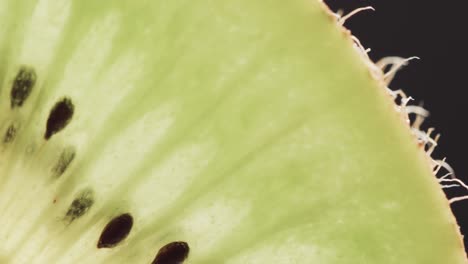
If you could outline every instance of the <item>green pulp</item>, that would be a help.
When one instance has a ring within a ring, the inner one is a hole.
[[[0,263],[150,263],[159,249],[171,241],[186,241],[190,247],[189,264],[295,263],[338,264],[450,264],[467,263],[455,220],[432,172],[426,156],[381,84],[372,77],[349,37],[326,12],[319,0],[195,0],[126,0],[112,1],[0,0],[0,137],[14,124],[18,127],[14,140],[0,145]],[[113,249],[97,248],[96,244],[105,225],[122,212],[131,214],[135,222],[129,236]],[[34,68],[38,77],[30,95],[21,107],[11,108],[11,87],[19,68],[24,65]],[[69,124],[48,140],[44,139],[47,119],[53,106],[63,98],[70,98],[76,110]],[[70,222],[65,216],[73,200],[83,192],[93,193],[94,202],[87,212]],[[73,150],[76,156],[62,175],[54,175],[54,168],[64,150]]]

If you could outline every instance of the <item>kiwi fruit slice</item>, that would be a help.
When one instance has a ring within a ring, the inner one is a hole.
[[[319,0],[195,0],[126,0],[112,1],[0,0],[0,212],[0,263],[197,263],[210,264],[281,263],[353,264],[372,263],[450,264],[467,263],[457,224],[433,171],[433,163],[407,123],[406,115],[398,110],[386,87],[385,75],[356,48],[352,37]]]

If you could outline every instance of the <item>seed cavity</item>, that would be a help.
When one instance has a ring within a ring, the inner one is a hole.
[[[62,152],[57,162],[53,168],[52,169],[53,178],[56,179],[60,177],[67,169],[69,167],[71,163],[74,159],[76,155],[75,148],[73,147],[66,147]]]
[[[17,133],[18,127],[16,124],[11,124],[7,129],[3,138],[3,143],[6,144],[12,142],[15,138]]]
[[[85,189],[84,191],[80,192],[70,205],[66,213],[65,219],[69,224],[82,216],[89,211],[89,210],[94,203],[94,192],[90,189]]]
[[[112,219],[104,228],[99,239],[97,244],[97,248],[112,248],[116,246],[126,238],[129,234],[132,228],[133,224],[133,218],[130,214],[126,213],[118,216]]]
[[[70,98],[63,98],[55,104],[50,113],[47,121],[46,130],[44,137],[47,141],[53,135],[59,132],[66,127],[71,120],[74,113],[74,106]]]
[[[34,68],[27,66],[21,66],[13,82],[13,83],[10,95],[11,108],[13,109],[16,107],[21,107],[30,95],[33,88],[36,82],[37,77]]]
[[[182,241],[175,241],[177,242],[172,242],[162,247],[158,252],[155,258],[152,263],[153,264],[182,264],[188,256],[189,252],[189,247],[187,243]]]

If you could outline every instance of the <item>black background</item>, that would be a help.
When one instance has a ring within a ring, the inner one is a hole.
[[[468,87],[468,41],[466,37],[468,33],[468,9],[463,6],[466,1],[456,0],[435,1],[431,0],[324,0],[335,11],[342,9],[345,14],[357,8],[370,5],[374,7],[376,11],[365,11],[349,19],[345,24],[366,48],[371,48],[370,56],[374,61],[386,56],[399,56],[403,57],[418,56],[422,60],[414,60],[399,72],[390,86],[393,90],[401,88],[417,102],[423,102],[425,108],[429,110],[431,114],[424,127],[435,127],[437,132],[442,134],[438,146],[433,156],[439,159],[446,157],[446,161],[454,168],[457,177],[468,183],[468,160],[465,154],[468,150],[468,136],[465,126],[468,113],[466,91]],[[467,235],[465,239],[465,248],[468,249],[468,200],[452,204],[452,208],[461,227],[462,233]],[[448,196],[468,194],[468,191],[462,189],[446,191]]]

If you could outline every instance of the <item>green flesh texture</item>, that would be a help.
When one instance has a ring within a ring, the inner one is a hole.
[[[349,37],[333,20],[319,1],[305,0],[157,0],[153,1],[135,0],[108,1],[0,0],[0,135],[2,139],[12,125],[16,130],[15,136],[0,145],[0,263],[151,263],[160,248],[172,241],[186,241],[191,249],[186,263],[281,263],[352,264],[375,263],[444,264],[467,263],[457,226],[444,195],[433,175],[427,158],[381,84],[372,77]],[[124,212],[133,215],[134,224],[129,236],[115,247],[98,249],[96,245],[103,229],[110,220]],[[55,103],[66,97],[73,102],[75,111],[69,125],[48,140],[44,138],[48,116]],[[11,107],[11,87],[21,66],[32,67],[38,77],[22,107]],[[92,206],[78,218],[72,220],[67,213],[74,199],[85,193],[93,200]],[[76,155],[63,173],[56,173],[57,164],[63,152]]]

